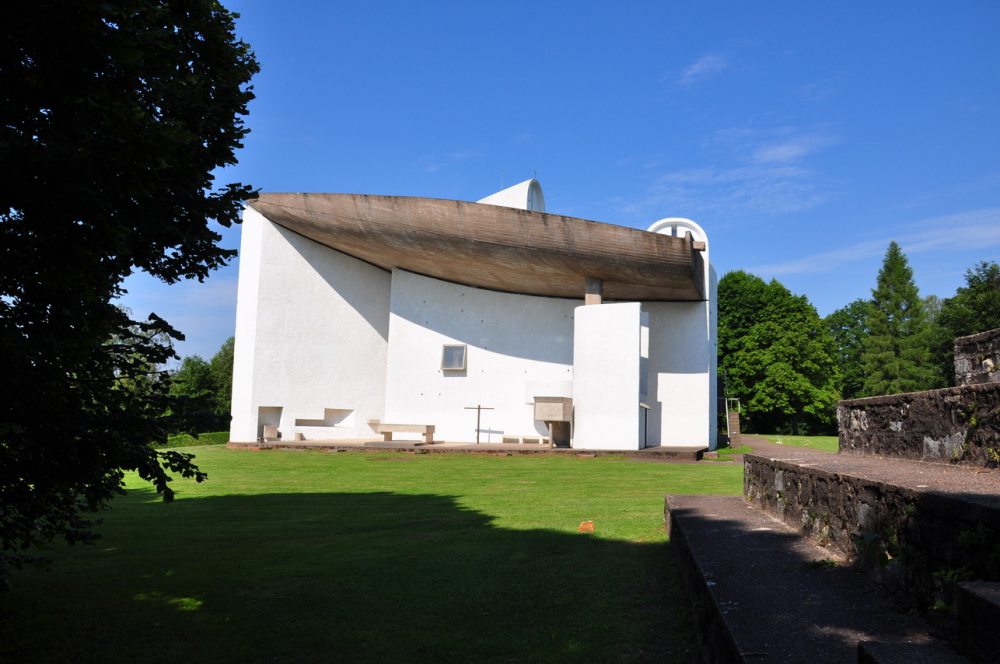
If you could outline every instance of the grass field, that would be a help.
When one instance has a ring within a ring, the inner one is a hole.
[[[55,547],[46,553],[55,561],[50,571],[26,570],[14,575],[12,591],[0,597],[0,661],[280,661],[399,662],[692,661],[696,655],[686,606],[662,527],[664,493],[740,493],[742,467],[719,464],[666,464],[615,458],[522,457],[242,451],[210,446],[191,448],[210,480],[202,484],[176,480],[177,501],[164,505],[139,479],[129,478],[129,494],[116,500],[105,516],[96,547]],[[594,520],[594,534],[577,533],[581,521]]]
[[[768,440],[772,442],[779,442],[784,445],[814,449],[820,451],[834,453],[838,452],[838,440],[837,436],[800,436],[752,434]]]

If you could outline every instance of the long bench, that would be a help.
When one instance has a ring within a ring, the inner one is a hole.
[[[383,440],[388,442],[393,440],[392,433],[418,433],[422,435],[424,444],[431,444],[434,442],[433,437],[435,430],[435,425],[415,424],[402,424],[382,423],[377,420],[369,420],[368,424],[375,432],[383,435]]]

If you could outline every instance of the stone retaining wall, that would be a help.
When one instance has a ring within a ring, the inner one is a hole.
[[[954,362],[956,385],[966,385],[988,383],[1000,383],[1000,328],[969,336],[956,338],[954,344]]]
[[[928,391],[841,401],[838,407],[839,448],[841,453],[884,456],[995,467],[1000,463],[1000,383],[989,383]]]
[[[970,579],[1000,581],[1000,511],[961,496],[916,491],[896,486],[754,455],[745,455],[744,492],[747,499],[797,529],[820,545],[827,546],[857,562],[910,606],[922,609],[953,605],[957,583]]]

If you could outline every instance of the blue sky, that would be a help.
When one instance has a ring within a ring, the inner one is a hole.
[[[921,294],[948,297],[963,283],[963,272],[979,261],[1000,258],[1000,2],[753,2],[347,3],[247,0],[225,4],[241,14],[239,31],[262,63],[247,124],[252,130],[236,166],[219,174],[219,182],[242,181],[266,191],[351,192],[474,200],[534,175],[544,186],[547,211],[642,228],[665,216],[691,217],[706,229],[718,274],[739,268],[780,280],[794,292],[807,295],[823,316],[870,292],[889,240],[897,240],[910,259]],[[136,314],[159,313],[188,335],[177,351],[209,357],[234,330],[237,269],[236,261],[201,284],[194,282],[167,287],[143,276],[130,278],[125,302]],[[239,247],[239,228],[223,231],[224,246]]]

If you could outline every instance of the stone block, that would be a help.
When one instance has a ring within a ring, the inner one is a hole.
[[[954,364],[956,385],[965,385],[989,383],[1000,383],[1000,328],[981,333],[955,339],[954,346]]]

